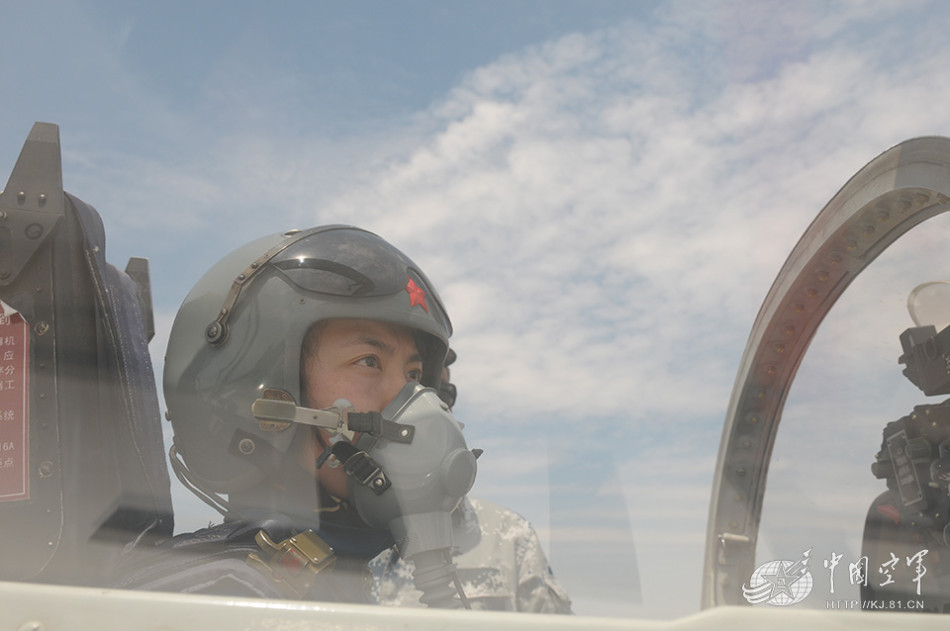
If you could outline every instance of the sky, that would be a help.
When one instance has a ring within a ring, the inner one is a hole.
[[[6,88],[0,107],[0,173],[9,171],[34,120],[60,124],[66,190],[98,208],[106,226],[108,259],[121,267],[131,255],[150,259],[157,334],[150,347],[159,372],[171,322],[182,299],[204,270],[227,253],[260,235],[327,223],[350,223],[375,231],[409,254],[436,284],[454,322],[458,407],[471,446],[485,449],[474,491],[531,519],[579,613],[672,618],[697,611],[711,479],[733,381],[755,315],[784,259],[819,210],[858,169],[886,149],[916,135],[950,135],[950,44],[944,34],[950,8],[939,2],[741,2],[497,1],[463,4],[416,1],[355,3],[141,2],[62,0],[4,5],[7,34],[0,41],[0,69]],[[872,378],[902,384],[894,364],[899,328],[911,325],[902,304],[926,256],[940,252],[932,232],[908,251],[874,264],[883,270],[841,305],[806,359],[786,417],[803,419],[775,447],[776,497],[775,535],[763,536],[763,554],[795,555],[816,533],[791,519],[823,497],[840,513],[825,470],[799,462],[827,455],[836,470],[858,471],[849,509],[859,525],[878,482],[867,472],[887,417],[922,399],[909,385],[883,407],[857,394]],[[821,403],[851,409],[861,402],[852,432],[809,425]],[[179,529],[199,527],[214,517],[176,491]],[[863,382],[849,372],[851,350],[883,335]],[[846,313],[871,313],[870,333],[855,336]],[[840,433],[813,451],[816,430]],[[816,474],[807,487],[800,470]],[[861,447],[846,442],[861,433]]]

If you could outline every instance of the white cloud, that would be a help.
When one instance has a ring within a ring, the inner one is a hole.
[[[854,23],[842,18],[837,25],[805,30],[807,41],[787,43],[801,52],[788,61],[777,43],[774,72],[711,88],[690,83],[695,70],[684,63],[683,44],[698,37],[697,49],[716,41],[695,26],[665,40],[635,24],[590,34],[578,34],[507,57],[476,71],[431,112],[444,126],[404,159],[366,176],[367,184],[334,200],[329,214],[352,213],[413,254],[433,275],[457,320],[458,378],[466,392],[478,393],[484,415],[514,417],[549,411],[627,416],[659,412],[684,418],[725,406],[739,348],[767,284],[810,219],[850,174],[881,150],[917,130],[946,128],[950,117],[926,106],[926,123],[889,96],[902,87],[907,67],[882,68],[873,48],[836,45],[834,38]],[[885,134],[874,121],[894,119]],[[767,47],[768,42],[756,40],[747,47]],[[928,72],[946,75],[932,63]],[[636,392],[636,403],[622,393]]]

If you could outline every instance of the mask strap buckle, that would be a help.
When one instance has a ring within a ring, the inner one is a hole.
[[[344,472],[361,484],[371,489],[377,495],[382,495],[392,484],[379,464],[364,451],[360,450],[351,443],[344,441],[338,441],[325,451],[317,461],[318,466],[329,456],[328,451],[343,464]]]

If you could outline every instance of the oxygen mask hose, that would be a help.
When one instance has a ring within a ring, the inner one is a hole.
[[[454,565],[450,559],[447,550],[431,550],[416,554],[412,559],[415,565],[413,573],[413,580],[415,585],[423,594],[419,601],[429,607],[455,609],[460,608],[471,609],[457,576]],[[455,599],[456,593],[459,598]]]
[[[423,595],[420,600],[430,607],[454,608],[469,607],[450,556],[453,545],[451,513],[474,484],[476,472],[476,455],[466,447],[460,424],[434,390],[415,383],[409,383],[380,415],[378,430],[367,432],[363,429],[372,425],[351,412],[349,427],[362,433],[355,446],[362,455],[348,480],[350,497],[363,520],[369,525],[390,530],[401,556],[415,564],[414,582]]]

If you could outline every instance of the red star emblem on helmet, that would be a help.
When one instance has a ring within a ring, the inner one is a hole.
[[[411,277],[408,277],[408,282],[404,289],[408,292],[410,300],[410,307],[421,306],[428,314],[428,309],[425,300],[426,295],[424,290],[417,285],[412,279]]]

